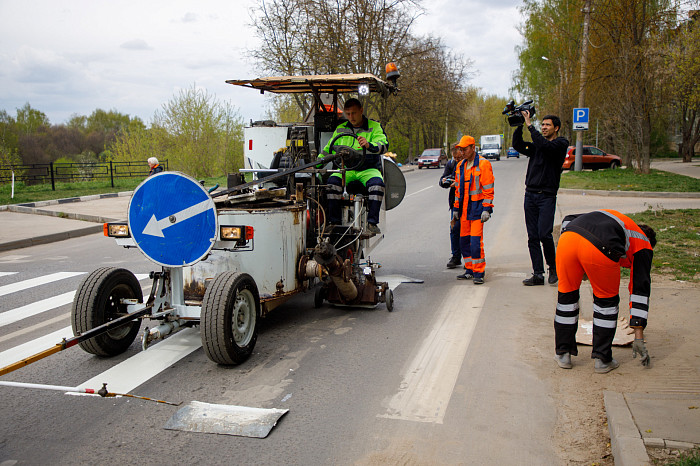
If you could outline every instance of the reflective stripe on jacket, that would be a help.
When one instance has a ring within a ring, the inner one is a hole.
[[[488,160],[475,155],[474,163],[469,169],[465,169],[467,161],[463,160],[458,163],[455,170],[455,176],[456,186],[454,207],[458,209],[460,218],[466,218],[466,220],[479,220],[483,211],[493,212],[494,200],[494,177],[491,164]],[[465,209],[464,198],[468,198]],[[468,193],[465,197],[461,193]]]
[[[647,237],[633,220],[617,211],[605,209],[584,214],[570,215],[564,218],[561,232],[570,231],[575,232],[587,239],[598,249],[615,262],[619,262],[621,267],[631,268],[629,285],[630,301],[630,326],[634,327],[639,326],[646,327],[648,314],[651,282],[650,274],[653,255],[653,249]]]

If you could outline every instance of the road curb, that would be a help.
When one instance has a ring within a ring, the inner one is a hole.
[[[83,228],[62,232],[52,234],[33,237],[19,240],[0,243],[0,252],[23,248],[38,245],[51,243],[68,239],[75,238],[100,232],[104,229],[102,225],[92,225]]]
[[[637,191],[617,191],[595,190],[578,189],[568,188],[561,188],[557,191],[562,194],[574,194],[600,196],[615,197],[641,197],[664,198],[696,198],[700,199],[700,193],[696,192],[659,192]]]
[[[604,404],[608,420],[608,424],[611,441],[611,448],[616,466],[627,466],[650,465],[651,462],[646,450],[645,444],[633,418],[623,394],[610,391],[604,391]]]

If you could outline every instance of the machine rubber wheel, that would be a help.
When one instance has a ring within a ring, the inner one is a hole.
[[[121,298],[135,299],[143,303],[143,296],[141,286],[133,273],[126,269],[107,267],[96,269],[82,281],[76,292],[71,311],[71,322],[74,335],[82,333],[110,321],[127,313],[126,306],[120,303]],[[80,343],[79,346],[86,352],[100,356],[112,356],[122,353],[127,350],[137,336],[141,323],[140,318],[103,334]]]
[[[216,276],[205,292],[202,304],[200,328],[202,345],[209,359],[219,364],[228,365],[235,365],[243,363],[252,353],[257,339],[257,324],[260,317],[260,304],[259,295],[256,283],[250,275],[238,272],[225,272]]]
[[[324,286],[321,286],[316,289],[314,296],[314,306],[315,308],[319,308],[322,306],[327,294],[327,291]]]
[[[386,292],[385,293],[385,303],[388,311],[391,312],[393,311],[393,303],[394,305],[393,298],[393,293],[391,289],[387,288]]]

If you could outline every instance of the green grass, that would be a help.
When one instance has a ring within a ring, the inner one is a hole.
[[[700,179],[652,169],[650,174],[640,174],[631,169],[619,169],[613,170],[608,169],[593,171],[566,171],[562,173],[561,182],[561,188],[585,189],[602,190],[676,192],[700,192]]]
[[[675,459],[662,463],[668,466],[700,466],[700,452],[697,448],[687,452],[682,452],[677,459]]]
[[[678,280],[700,282],[700,209],[660,210],[649,210],[645,212],[627,215],[637,223],[644,223],[650,226],[655,230],[657,237],[657,244],[654,249],[653,266],[652,272],[671,276]]]
[[[63,182],[56,183],[56,191],[52,190],[51,183],[28,186],[23,183],[15,183],[14,198],[11,198],[11,187],[10,183],[0,185],[0,205],[16,204],[84,196],[97,194],[112,193],[134,190],[143,180],[143,178],[125,178],[114,180],[115,187],[113,189],[109,180],[102,181],[76,182],[71,183]],[[222,186],[226,186],[226,175],[215,178],[204,178],[206,188],[211,187],[218,183]]]

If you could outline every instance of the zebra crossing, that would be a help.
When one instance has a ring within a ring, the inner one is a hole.
[[[70,306],[77,290],[71,290],[46,298],[42,288],[50,284],[59,284],[67,279],[85,275],[87,272],[58,272],[17,281],[11,281],[17,272],[0,271],[0,286],[0,299],[14,298],[21,302],[24,296],[39,296],[43,298],[6,310],[0,300],[0,362],[0,367],[5,367],[54,346],[64,338],[71,338],[73,334],[71,326],[64,326],[70,318]],[[201,343],[199,333],[192,329],[186,329],[152,346],[148,351],[140,352],[109,369],[87,380],[78,386],[86,388],[98,388],[104,383],[108,383],[111,390],[126,394],[200,347]],[[63,311],[58,315],[52,315],[38,324],[23,326],[22,322],[26,319],[56,310]],[[136,274],[136,278],[145,286],[144,295],[148,294],[150,283],[147,279],[149,274]],[[43,335],[24,341],[22,337],[31,334],[35,335],[40,330]],[[11,347],[3,349],[3,342],[21,341]],[[21,328],[8,333],[8,326],[19,323]]]

